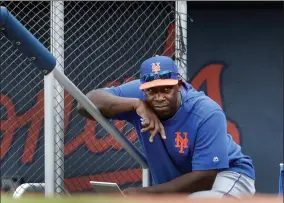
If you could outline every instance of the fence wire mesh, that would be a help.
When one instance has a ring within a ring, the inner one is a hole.
[[[66,76],[85,94],[93,89],[117,85],[138,78],[139,66],[143,60],[154,55],[166,55],[174,58],[175,43],[184,43],[175,41],[175,2],[83,2],[69,1],[64,3],[64,9],[55,14],[49,2],[1,2],[1,6],[5,6],[33,34],[48,48],[50,48],[50,32],[59,32],[59,30],[50,30],[50,23],[63,12],[64,16],[64,42],[59,38],[52,38],[53,42],[60,41],[64,51],[59,52],[60,47],[52,47],[55,55],[64,58],[59,65],[63,68]],[[1,35],[1,178],[13,176],[18,176],[23,178],[25,182],[44,182],[43,97],[43,76],[31,66],[27,59],[21,58],[21,54],[16,52],[14,47]],[[67,191],[72,192],[92,191],[90,180],[117,182],[123,189],[130,186],[141,186],[142,175],[141,166],[123,149],[119,143],[96,122],[80,117],[76,110],[77,103],[72,96],[59,85],[55,83],[54,96],[57,101],[62,97],[63,104],[55,102],[55,121],[56,149],[60,152],[56,153],[55,171],[59,173],[64,170],[64,180],[58,180],[54,182],[64,181],[64,185]],[[113,121],[114,125],[139,149],[142,150],[132,125],[124,121]],[[63,178],[62,174],[58,174],[57,179]],[[182,51],[186,50],[184,46],[179,46]],[[186,63],[182,58],[176,59]],[[185,41],[186,36],[182,36]],[[63,133],[63,137],[58,136]]]
[[[30,60],[17,50],[17,45],[10,42],[1,32],[0,46],[1,88],[1,190],[13,192],[19,184],[26,182],[36,182],[41,181],[44,174],[44,147],[42,129],[43,131],[43,117],[44,113],[43,108],[43,75],[32,65]],[[14,2],[0,2],[1,6],[6,6],[22,24],[35,35],[37,39],[47,47],[50,45],[49,26],[50,19],[49,16],[50,9],[49,2]]]

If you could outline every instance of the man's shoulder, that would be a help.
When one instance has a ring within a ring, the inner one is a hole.
[[[118,96],[126,97],[137,98],[144,98],[144,94],[143,93],[139,88],[141,84],[140,80],[133,80],[128,82],[127,82],[115,87],[104,88],[105,90],[113,93]]]
[[[140,92],[139,88],[141,84],[140,80],[136,79],[137,80],[132,80],[128,82],[126,82],[117,86],[112,86],[101,88],[105,90],[112,89],[118,89],[122,91],[134,90],[137,91],[139,90]]]
[[[137,80],[133,80],[122,84],[120,86],[125,88],[129,88],[141,91],[139,89],[139,88],[141,84],[140,80],[139,79],[135,79]]]
[[[187,92],[187,99],[185,102],[185,106],[186,110],[192,114],[204,119],[208,117],[212,112],[216,110],[220,110],[223,111],[221,107],[219,106],[217,102],[216,102],[204,93],[202,91],[198,91],[192,88],[192,89]]]
[[[196,105],[193,111],[195,114],[205,119],[206,118],[212,114],[212,112],[216,111],[217,110],[223,111],[222,109],[214,100],[207,96],[200,98],[200,99],[197,103],[196,101]]]

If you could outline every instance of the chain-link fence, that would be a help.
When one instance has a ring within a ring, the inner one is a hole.
[[[44,86],[43,79],[43,75],[31,65],[30,60],[17,50],[17,45],[14,45],[3,36],[1,31],[0,47],[1,65],[1,121],[1,177],[2,189],[6,191],[14,191],[19,184],[26,182],[42,182],[44,175],[44,148],[43,131],[44,101],[43,90]],[[34,34],[37,39],[47,47],[50,47],[50,2],[44,2],[38,3],[36,2],[1,2],[0,5],[8,8],[11,13],[32,33]]]
[[[181,35],[183,40],[176,42],[175,23],[176,17],[175,2],[63,2],[57,2],[57,7],[52,6],[52,2],[14,2],[1,2],[1,6],[5,6],[28,30],[56,56],[58,65],[69,79],[85,94],[93,89],[120,84],[138,78],[139,66],[143,60],[154,55],[167,55],[173,57],[186,67],[186,59],[175,55],[175,43],[184,52],[186,48],[183,42],[187,37]],[[1,35],[1,159],[1,168],[2,188],[14,177],[19,177],[20,182],[35,183],[44,182],[44,131],[44,111],[43,92],[44,88],[43,75],[37,70],[33,68],[27,58],[22,57],[5,37]],[[113,137],[106,132],[97,121],[92,121],[79,116],[76,110],[77,101],[56,82],[54,88],[54,95],[55,129],[47,129],[55,132],[55,146],[55,170],[58,174],[55,178],[56,184],[64,183],[66,190],[70,192],[92,191],[90,180],[117,182],[122,188],[141,185],[141,167],[122,147]],[[141,148],[132,125],[123,121],[113,121],[114,125],[141,151]]]

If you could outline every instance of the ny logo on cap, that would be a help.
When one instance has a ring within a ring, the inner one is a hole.
[[[154,72],[155,74],[159,74],[157,73],[161,70],[160,67],[160,63],[152,63],[152,72]]]

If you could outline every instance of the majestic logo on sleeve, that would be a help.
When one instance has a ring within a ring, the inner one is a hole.
[[[152,72],[154,72],[155,74],[159,74],[157,73],[161,70],[160,67],[160,63],[152,63]]]
[[[181,133],[182,132],[176,132],[175,145],[176,148],[179,148],[179,153],[184,154],[184,148],[188,148],[188,134],[187,132],[183,132],[183,137]]]

